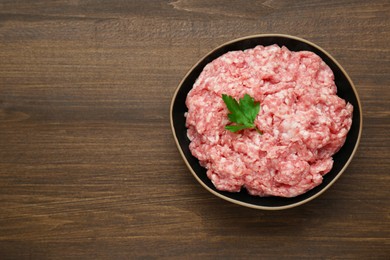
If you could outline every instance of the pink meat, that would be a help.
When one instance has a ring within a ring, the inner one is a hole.
[[[195,83],[186,100],[188,111],[185,116],[188,136],[191,141],[190,149],[193,154],[207,170],[207,175],[218,190],[237,192],[244,186],[251,195],[292,197],[302,194],[320,184],[324,175],[330,171],[333,165],[332,157],[343,145],[352,122],[353,106],[336,95],[337,90],[332,70],[316,54],[307,51],[293,52],[284,47],[274,46],[260,46],[243,51],[233,51],[225,54],[207,65]],[[223,129],[229,122],[227,117],[228,111],[221,97],[222,94],[230,95],[238,99],[248,94],[261,103],[261,109],[254,124],[263,132],[262,136],[254,130],[244,130],[238,133],[233,133]]]

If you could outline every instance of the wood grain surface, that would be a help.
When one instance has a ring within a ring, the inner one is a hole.
[[[175,1],[91,1],[0,0],[0,259],[131,259],[135,258],[218,259],[277,259],[281,258],[312,259],[390,259],[390,139],[389,135],[390,119],[390,4],[387,0],[367,1],[290,1],[286,0],[244,1],[179,0]],[[323,47],[339,61],[354,81],[362,102],[364,122],[362,140],[356,156],[342,177],[320,197],[304,205],[285,211],[264,211],[244,208],[215,197],[198,184],[184,164],[174,143],[169,122],[169,104],[177,85],[190,67],[209,51],[227,41],[244,36],[263,33],[285,33],[305,38]]]

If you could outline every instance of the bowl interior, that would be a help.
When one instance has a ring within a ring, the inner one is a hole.
[[[251,207],[265,209],[281,209],[299,205],[315,197],[327,189],[341,174],[349,163],[357,147],[360,137],[362,124],[360,103],[355,89],[351,81],[344,71],[332,57],[319,47],[305,40],[290,36],[282,35],[259,35],[250,37],[242,38],[223,45],[208,54],[195,65],[188,73],[179,86],[173,98],[171,106],[171,122],[174,135],[179,149],[186,163],[194,175],[203,186],[216,195],[232,202]],[[187,110],[185,103],[186,97],[193,85],[205,66],[218,57],[229,51],[250,49],[258,45],[266,46],[276,44],[280,46],[285,46],[292,51],[299,51],[304,50],[311,51],[319,55],[332,70],[334,74],[339,96],[352,104],[354,108],[352,125],[344,145],[333,157],[334,161],[334,165],[331,171],[325,175],[322,184],[309,191],[304,194],[292,198],[274,197],[259,197],[249,195],[244,188],[238,193],[223,192],[216,189],[206,175],[206,169],[200,166],[198,159],[193,157],[189,149],[190,142],[186,134],[185,119],[184,114]]]

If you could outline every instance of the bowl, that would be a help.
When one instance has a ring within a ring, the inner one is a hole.
[[[278,210],[290,208],[303,204],[317,197],[329,188],[341,175],[345,170],[351,161],[357,149],[361,137],[362,129],[362,111],[360,101],[355,86],[345,71],[337,61],[328,53],[320,47],[304,39],[293,36],[280,34],[264,34],[244,37],[230,41],[219,46],[207,54],[194,65],[184,77],[178,86],[173,96],[170,108],[170,121],[174,139],[181,155],[189,170],[198,182],[207,190],[213,194],[227,201],[251,208],[267,210]],[[315,52],[330,67],[334,74],[337,88],[337,95],[352,104],[354,108],[352,119],[352,125],[345,142],[341,149],[333,156],[334,164],[332,169],[324,176],[321,184],[301,195],[290,198],[272,196],[268,197],[262,197],[249,195],[245,189],[235,193],[217,190],[206,175],[206,169],[200,165],[198,159],[192,156],[189,147],[190,141],[187,136],[184,113],[188,110],[185,104],[187,93],[192,89],[193,85],[205,66],[213,60],[230,51],[241,50],[252,48],[258,45],[268,46],[274,44],[287,47],[291,51],[300,51],[305,50]]]

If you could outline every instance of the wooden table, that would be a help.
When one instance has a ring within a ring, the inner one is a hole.
[[[388,259],[390,255],[390,205],[389,201],[390,145],[390,88],[389,83],[390,61],[390,6],[388,1],[189,1],[77,1],[6,1],[0,1],[0,259],[122,259],[158,257],[173,258],[238,258],[242,259],[293,258]],[[349,73],[360,95],[364,113],[364,127],[360,147],[350,166],[337,183],[317,199],[299,207],[283,211],[264,211],[244,208],[215,197],[198,184],[184,164],[174,143],[169,122],[169,107],[172,95],[181,79],[194,63],[212,49],[227,41],[243,36],[262,33],[285,33],[305,38],[318,44],[334,56]]]

